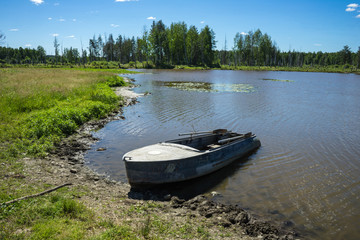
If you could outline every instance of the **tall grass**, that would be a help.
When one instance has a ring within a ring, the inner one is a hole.
[[[118,106],[121,99],[112,91],[111,87],[125,85],[123,79],[109,72],[99,71],[88,71],[68,69],[11,68],[7,69],[0,69],[0,149],[1,153],[0,157],[7,157],[3,154],[15,155],[24,151],[31,154],[46,154],[61,138],[71,134],[82,124],[90,119],[101,118]]]

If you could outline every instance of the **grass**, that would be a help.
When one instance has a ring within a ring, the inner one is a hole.
[[[210,226],[194,218],[185,217],[185,222],[177,222],[175,218],[170,221],[159,213],[158,206],[149,207],[146,202],[145,205],[146,213],[143,206],[139,211],[133,211],[129,216],[127,211],[119,212],[119,218],[123,213],[129,220],[125,220],[118,222],[111,220],[98,217],[94,211],[89,209],[75,198],[71,197],[75,194],[74,190],[63,189],[65,190],[47,195],[6,206],[0,204],[0,239],[89,239],[93,240],[122,239],[211,239],[211,235],[208,230]]]
[[[71,198],[68,193],[60,192],[37,198],[9,205],[0,205],[0,239],[23,239],[27,238],[34,239],[83,239],[87,234],[85,230],[87,227],[91,226],[94,219],[94,214],[82,204]]]
[[[122,86],[126,84],[122,78],[117,76],[113,73],[100,70],[54,69],[24,68],[9,68],[7,69],[0,69],[0,83],[2,87],[0,91],[0,146],[1,154],[7,154],[7,156],[0,156],[1,157],[15,156],[20,153],[25,151],[33,155],[44,155],[63,137],[70,135],[82,124],[92,119],[101,118],[116,108],[121,100],[112,90],[111,87]]]

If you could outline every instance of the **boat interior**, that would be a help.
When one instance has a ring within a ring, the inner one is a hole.
[[[229,131],[225,129],[220,129],[209,132],[197,132],[178,134],[182,136],[187,135],[189,136],[184,138],[174,140],[166,141],[166,143],[174,143],[188,146],[197,149],[201,151],[215,149],[222,146],[230,143],[248,138],[252,136],[251,131],[245,134],[241,134]]]

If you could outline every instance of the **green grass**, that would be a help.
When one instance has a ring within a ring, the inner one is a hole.
[[[60,139],[73,133],[82,124],[92,119],[97,119],[105,117],[108,113],[118,107],[121,102],[121,98],[115,95],[111,87],[123,86],[126,85],[123,79],[111,72],[107,72],[97,69],[93,70],[65,69],[19,68],[11,68],[9,69],[0,69],[0,83],[2,87],[0,91],[0,158],[4,158],[24,152],[34,155],[45,155]]]
[[[86,235],[86,228],[93,224],[94,214],[82,204],[71,198],[68,192],[53,193],[46,196],[26,200],[9,205],[0,204],[0,239],[83,239]]]

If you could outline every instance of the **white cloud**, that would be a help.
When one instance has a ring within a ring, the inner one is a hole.
[[[357,10],[354,8],[349,8],[351,7],[345,9],[347,10],[344,11],[351,12]]]
[[[61,22],[67,21],[66,20],[62,18],[58,20],[60,21]]]
[[[76,19],[72,19],[73,22],[76,22],[78,20]]]
[[[356,17],[356,18],[360,18],[360,14],[359,13]]]
[[[70,35],[70,36],[65,37],[67,38],[71,38],[75,39],[75,36],[74,35]]]
[[[315,46],[319,47],[323,45],[319,43],[315,43],[314,46]]]
[[[244,32],[239,33],[242,35],[248,35],[248,33]]]
[[[355,8],[359,7],[359,4],[353,3],[352,4],[348,4],[347,7],[350,8]]]
[[[50,34],[54,37],[58,37],[60,35],[58,33],[57,33]]]
[[[52,20],[51,16],[50,18],[49,16],[48,20]]]
[[[44,0],[29,0],[32,2],[36,5],[40,5],[40,4],[44,3]]]
[[[206,22],[204,21],[199,22],[202,24],[203,24]]]
[[[115,2],[126,2],[137,1],[139,0],[115,0]]]
[[[29,44],[26,44],[25,47],[31,47],[33,45]]]
[[[150,20],[156,20],[156,17],[151,16],[146,19]]]
[[[12,29],[11,29],[8,31],[15,32],[19,31],[20,30],[16,28]]]
[[[110,24],[110,26],[116,28],[120,26],[115,24]]]

